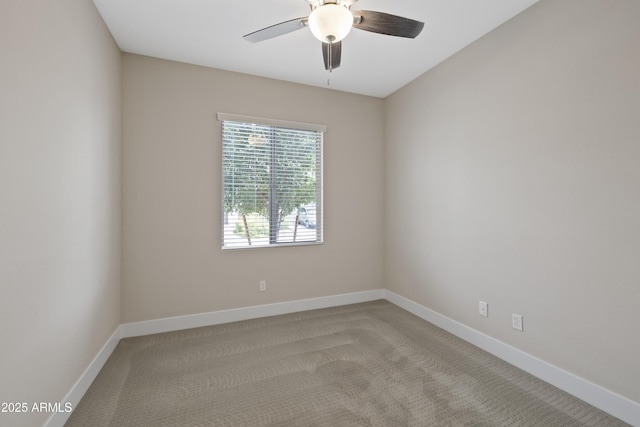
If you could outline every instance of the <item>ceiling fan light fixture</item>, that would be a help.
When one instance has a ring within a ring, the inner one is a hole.
[[[313,10],[309,16],[308,20],[308,24],[311,31],[316,38],[325,43],[333,43],[343,40],[351,30],[353,23],[353,16],[349,10],[345,7],[337,4],[325,4]]]

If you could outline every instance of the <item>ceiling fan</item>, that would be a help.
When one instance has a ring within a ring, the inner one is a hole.
[[[381,12],[361,10],[351,11],[351,6],[358,0],[304,0],[310,3],[311,11],[309,16],[294,19],[276,24],[245,35],[244,40],[255,43],[289,33],[305,27],[309,27],[314,36],[322,42],[322,51],[326,70],[330,71],[340,66],[341,59],[342,41],[350,31],[352,27],[367,31],[386,35],[409,38],[414,38],[419,35],[425,23],[414,20]]]

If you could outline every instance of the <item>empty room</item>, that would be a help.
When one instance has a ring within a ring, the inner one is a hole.
[[[640,7],[638,0],[250,0],[227,2],[212,0],[1,0],[0,15],[0,426],[59,426],[640,426]]]

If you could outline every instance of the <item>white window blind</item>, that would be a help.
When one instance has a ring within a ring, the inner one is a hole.
[[[246,248],[298,244],[311,244],[322,243],[322,147],[324,126],[239,116],[219,113],[217,118],[222,122],[223,200],[222,249]]]

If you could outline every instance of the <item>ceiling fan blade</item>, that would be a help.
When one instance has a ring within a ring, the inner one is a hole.
[[[337,68],[340,66],[341,58],[341,48],[342,42],[338,41],[331,44],[327,43],[322,43],[322,48],[325,67],[326,70],[332,70]]]
[[[289,33],[305,27],[308,20],[308,17],[303,17],[294,19],[270,26],[243,36],[244,39],[250,42],[255,43]]]
[[[414,38],[421,33],[425,23],[410,19],[385,13],[373,11],[359,10],[352,12],[355,18],[353,26],[355,28],[376,33],[400,37]]]

